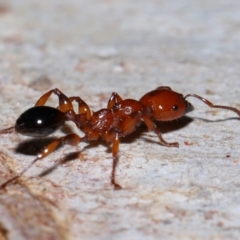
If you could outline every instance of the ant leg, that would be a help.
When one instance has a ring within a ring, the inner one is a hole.
[[[4,134],[8,134],[12,133],[15,128],[15,126],[14,126],[0,130],[0,135]]]
[[[70,102],[76,101],[78,104],[78,114],[86,114],[86,119],[90,119],[90,118],[92,115],[91,111],[89,107],[85,101],[84,101],[79,97],[69,97]]]
[[[183,98],[186,99],[188,97],[193,97],[197,98],[206,104],[210,107],[213,108],[217,108],[224,109],[232,111],[236,113],[240,116],[240,110],[239,110],[236,108],[228,106],[218,105],[214,105],[213,103],[206,99],[198,95],[194,94],[188,94]]]
[[[113,163],[111,177],[111,183],[114,187],[114,190],[119,190],[123,188],[117,183],[116,184],[115,177],[116,167],[118,163],[118,158],[119,142],[119,137],[117,133],[116,136],[112,146]]]
[[[117,103],[123,100],[122,99],[116,92],[113,92],[109,99],[108,103],[107,108],[110,109]]]
[[[120,136],[124,136],[129,134],[134,131],[137,124],[141,122],[141,113],[135,112],[134,113],[130,115],[123,120],[119,126],[118,133],[112,129],[105,134],[104,133],[103,138],[109,141],[113,142],[112,148],[113,162],[111,177],[111,183],[114,187],[115,190],[119,190],[122,188],[115,180],[115,175],[116,169],[118,162],[119,141],[119,135],[120,133]]]
[[[106,141],[111,142],[112,142],[112,154],[113,160],[111,176],[111,184],[113,185],[114,189],[115,190],[119,190],[123,188],[117,183],[116,184],[115,177],[116,168],[118,163],[118,159],[119,141],[119,134],[117,133],[112,129],[111,129],[102,136]]]
[[[169,91],[173,90],[169,87],[167,86],[159,86],[161,87],[157,87],[156,90],[161,90],[165,89],[166,90],[171,90]]]
[[[37,158],[30,163],[24,170],[15,176],[6,181],[2,184],[0,185],[0,189],[5,188],[9,183],[13,182],[23,175],[26,171],[30,169],[36,162],[44,158],[51,153],[55,151],[58,146],[62,144],[66,144],[74,146],[78,145],[81,141],[85,141],[86,140],[85,137],[82,138],[77,135],[77,134],[72,133],[65,136],[55,140],[42,150],[41,153],[38,154]]]
[[[171,147],[179,147],[179,143],[177,142],[172,142],[170,143],[165,141],[162,136],[161,132],[156,126],[151,119],[147,117],[147,116],[143,114],[143,116],[142,116],[145,123],[150,131],[154,131],[157,135],[160,141],[160,144],[164,146]]]
[[[35,106],[43,106],[47,101],[50,97],[52,93],[53,93],[58,96],[59,100],[59,105],[58,109],[63,112],[65,112],[69,110],[73,110],[73,107],[71,102],[67,96],[62,93],[59,89],[55,88],[56,89],[53,89],[44,94],[36,103]]]

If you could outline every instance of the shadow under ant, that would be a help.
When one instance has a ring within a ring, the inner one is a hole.
[[[39,153],[47,146],[52,142],[58,138],[56,137],[51,137],[47,138],[36,138],[38,139],[33,138],[26,140],[19,144],[15,150],[16,153],[20,153],[20,154],[36,156]],[[80,151],[77,151],[66,154],[64,157],[56,160],[54,165],[48,168],[39,174],[37,175],[40,177],[47,175],[53,171],[60,165],[65,163],[69,161],[75,160],[78,158],[79,158]],[[57,148],[56,150],[57,150],[62,147],[61,143]]]
[[[46,138],[32,138],[24,141],[18,144],[18,145],[15,149],[15,153],[19,153],[24,155],[35,156],[41,152],[44,148],[57,139],[59,138],[55,137],[48,137]],[[87,149],[95,148],[99,145],[103,145],[107,147],[107,152],[111,152],[111,148],[108,143],[107,143],[102,139],[100,139],[95,141],[89,142],[87,146],[83,146],[85,147],[80,151],[71,152],[65,155],[64,157],[56,159],[54,165],[48,168],[39,174],[37,175],[40,177],[44,176],[50,173],[55,170],[58,166],[67,162],[75,160],[79,158],[80,153],[81,153]],[[61,148],[64,144],[60,144],[57,148],[56,151]]]
[[[207,123],[222,122],[234,120],[238,120],[239,122],[240,118],[238,117],[233,117],[221,119],[211,120],[204,118],[198,117],[194,117],[194,119],[197,119]]]
[[[240,120],[240,118],[236,117],[227,118],[225,119],[211,120],[204,118],[196,117],[192,118],[187,116],[183,116],[183,117],[177,120],[168,122],[156,122],[157,127],[161,130],[161,133],[165,133],[172,132],[176,131],[185,127],[196,119],[206,122],[210,123],[217,122],[223,122],[231,120]],[[48,137],[46,138],[33,138],[26,140],[19,144],[15,150],[16,153],[27,155],[36,155],[44,149],[48,145],[52,142],[58,138],[56,137]],[[136,127],[136,131],[133,132],[125,137],[121,137],[121,143],[131,143],[142,136],[144,133],[148,132],[146,127],[144,124],[140,124],[140,125]],[[83,148],[83,150],[95,148],[99,145],[103,145],[107,148],[106,152],[111,152],[111,146],[103,139],[99,138],[98,140],[94,141],[88,142],[88,145]],[[71,127],[69,126],[65,128],[62,130],[66,133],[71,132]],[[61,148],[61,145],[57,148],[57,149]]]
[[[24,141],[18,144],[19,145],[15,148],[15,152],[18,153],[26,155],[36,155],[40,153],[44,148],[52,142],[56,140],[58,138],[56,137],[50,137],[46,138],[31,138]],[[60,145],[58,148],[61,147]]]
[[[57,137],[49,137],[45,138],[32,138],[19,143],[15,150],[16,153],[18,153],[26,155],[36,155],[41,152],[44,148],[57,139]],[[176,121],[166,122],[157,122],[156,124],[159,129],[161,129],[162,134],[163,133],[172,132],[185,127],[193,121],[193,119],[189,117],[185,116],[180,119]],[[136,127],[136,131],[130,134],[125,137],[121,138],[121,143],[130,143],[141,137],[142,134],[148,132],[146,127],[144,124],[140,124],[142,125]],[[88,145],[83,148],[83,150],[95,148],[99,145],[103,145],[107,148],[107,152],[111,152],[111,148],[108,143],[104,140],[100,138],[98,140],[94,141],[88,142]],[[66,130],[69,134],[70,128]],[[57,149],[61,148],[61,144]]]
[[[76,160],[79,156],[80,153],[88,149],[96,148],[97,146],[102,145],[106,147],[106,152],[111,154],[111,146],[103,139],[99,138],[98,140],[94,141],[88,142],[88,145],[84,147],[81,151],[76,151],[69,153],[62,158],[56,160],[55,164],[42,172],[42,173],[38,174],[39,177],[45,176],[53,171],[60,165],[70,161]],[[47,138],[33,138],[26,140],[19,144],[15,150],[16,153],[27,155],[36,155],[44,149],[48,145],[52,142],[58,138],[56,137],[49,137]],[[170,132],[173,132],[185,127],[196,119],[202,120],[202,121],[211,123],[212,122],[221,122],[231,120],[240,120],[239,118],[235,117],[224,119],[214,120],[210,120],[203,118],[196,117],[192,118],[187,116],[184,116],[176,121],[166,122],[156,122],[157,127],[161,130],[162,134]],[[125,144],[131,143],[142,136],[142,134],[148,132],[146,126],[142,124],[136,127],[136,131],[130,134],[125,137],[121,138],[121,143]],[[145,141],[150,142],[152,141],[147,138],[143,137]],[[66,128],[65,131],[69,132],[72,128]],[[61,144],[56,150],[62,147]]]
[[[79,157],[80,151],[77,151],[69,153],[59,160],[52,166],[48,168],[39,174],[38,173],[38,177],[42,177],[47,175],[49,174],[57,168],[58,166],[70,161],[76,160]]]
[[[169,122],[160,122],[160,121],[156,123],[157,127],[161,130],[161,133],[165,134],[163,133],[173,132],[183,128],[190,124],[190,123],[194,121],[194,118],[192,118],[188,116],[184,116],[180,118]]]

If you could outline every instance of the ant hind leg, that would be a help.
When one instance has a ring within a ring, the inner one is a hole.
[[[50,97],[52,93],[53,93],[58,96],[59,100],[59,105],[58,109],[63,112],[65,112],[69,110],[73,110],[73,107],[71,102],[68,97],[64,94],[57,88],[56,88],[49,91],[40,97],[38,101],[36,102],[35,106],[41,106],[45,105],[45,104]]]
[[[6,187],[9,183],[13,182],[19,178],[27,171],[38,161],[44,158],[57,149],[61,144],[65,144],[74,146],[78,145],[81,141],[85,141],[86,140],[85,137],[82,138],[77,135],[78,134],[71,133],[52,142],[48,145],[38,154],[37,158],[32,161],[24,170],[15,176],[9,179],[0,185],[0,189],[2,189]]]

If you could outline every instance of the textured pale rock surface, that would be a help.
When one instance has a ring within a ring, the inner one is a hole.
[[[240,108],[239,90],[240,62],[240,4],[239,0],[207,1],[180,0],[176,2],[163,0],[147,1],[142,0],[134,1],[121,0],[103,1],[90,0],[68,1],[61,0],[47,1],[13,0],[0,2],[0,113],[1,129],[14,125],[16,118],[36,101],[47,90],[57,87],[69,96],[79,95],[95,110],[105,107],[111,92],[116,91],[123,97],[140,98],[144,93],[162,85],[167,85],[184,94],[192,92],[199,94],[218,104],[232,105]],[[12,185],[0,193],[0,238],[19,239],[200,239],[240,239],[240,190],[239,121],[234,113],[210,109],[198,100],[188,99],[195,105],[195,111],[189,114],[189,118],[173,123],[161,125],[165,131],[164,138],[169,141],[179,141],[180,149],[171,149],[159,146],[157,137],[152,133],[147,133],[145,128],[140,128],[138,133],[125,139],[120,146],[120,159],[117,171],[117,180],[123,187],[123,191],[114,191],[110,185],[111,155],[104,143],[94,144],[82,144],[77,148],[65,146],[40,162],[28,172],[19,184]],[[0,170],[1,182],[27,166],[34,156],[23,155],[17,146],[24,141],[23,149],[39,143],[37,141],[27,142],[29,138],[13,133],[0,136]],[[37,175],[54,166],[54,161],[68,155],[74,161],[68,161],[44,176]],[[55,133],[55,137],[60,136],[69,131],[69,126]],[[56,97],[49,100],[49,105],[56,106]],[[70,124],[73,130],[77,130]]]

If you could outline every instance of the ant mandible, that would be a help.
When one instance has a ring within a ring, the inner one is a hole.
[[[85,134],[82,138],[78,134],[72,133],[55,140],[48,145],[37,155],[36,159],[32,161],[30,165],[17,175],[11,178],[2,184],[0,188],[5,188],[9,183],[14,181],[23,175],[31,166],[51,153],[61,144],[67,144],[75,146],[82,142],[87,142],[95,140],[101,137],[112,144],[112,152],[113,162],[111,174],[111,183],[117,191],[122,188],[115,180],[115,172],[118,161],[119,142],[121,138],[133,132],[138,124],[143,121],[146,125],[149,131],[154,131],[157,135],[161,145],[169,147],[179,147],[178,142],[166,142],[163,138],[161,132],[156,126],[154,121],[170,121],[180,118],[189,112],[194,110],[193,106],[185,99],[189,97],[194,97],[199,99],[212,108],[217,108],[226,109],[235,112],[240,116],[240,110],[229,106],[215,105],[206,99],[196,94],[188,94],[184,97],[182,94],[172,91],[170,87],[163,86],[156,89],[145,94],[139,101],[132,99],[127,99],[123,100],[118,94],[114,92],[109,99],[107,107],[96,112],[92,113],[88,105],[79,97],[68,97],[62,93],[59,89],[53,89],[44,94],[36,103],[35,106],[25,111],[17,120],[15,126],[16,131],[21,134],[36,137],[45,137],[53,133],[67,121],[72,121]],[[59,106],[56,108],[45,106],[51,94],[57,95],[59,100]],[[74,112],[73,105],[74,100],[78,105],[78,113]]]

